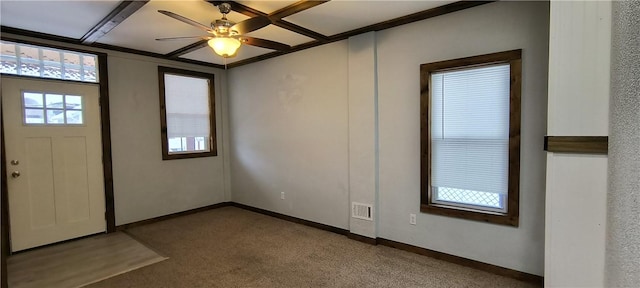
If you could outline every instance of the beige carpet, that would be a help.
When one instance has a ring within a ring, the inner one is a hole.
[[[374,246],[349,239],[345,236],[297,224],[234,207],[226,207],[132,228],[126,232],[171,259],[127,273],[87,286],[92,288],[105,287],[322,287],[537,287],[534,285],[384,246]]]
[[[118,232],[110,234],[104,234],[16,254],[9,257],[7,265],[8,273],[8,287],[13,288],[65,288],[80,287],[152,264],[162,261],[167,259],[122,232]]]

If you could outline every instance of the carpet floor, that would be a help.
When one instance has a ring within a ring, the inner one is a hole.
[[[96,288],[105,287],[259,287],[538,287],[532,284],[380,245],[376,246],[363,243],[350,239],[345,236],[263,215],[235,207],[225,207],[131,228],[125,232],[170,259],[104,280],[86,287]]]

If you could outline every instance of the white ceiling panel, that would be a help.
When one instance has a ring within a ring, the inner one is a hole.
[[[184,58],[201,61],[224,65],[225,61],[222,57],[216,54],[209,46],[202,48],[184,55],[180,57]],[[242,45],[239,49],[235,57],[226,59],[226,65],[227,64],[261,55],[275,51],[258,47],[246,45]]]
[[[431,9],[446,4],[456,2],[454,1],[385,1],[351,0],[333,0],[282,19],[323,34],[329,36],[352,30],[421,11]]]
[[[168,53],[193,43],[198,40],[155,41],[156,38],[191,36],[207,36],[206,32],[197,28],[162,14],[156,11],[163,10],[172,12],[208,26],[214,20],[219,19],[223,16],[216,7],[202,0],[168,1],[152,0],[103,37],[97,41],[101,43],[157,53],[164,54]],[[231,12],[228,16],[229,20],[238,22],[249,18],[239,13]]]
[[[94,0],[76,1],[32,1],[0,0],[0,20],[2,25],[10,27],[67,37],[76,38],[80,38],[88,32],[114,9],[119,5],[120,1],[116,0],[98,1]]]
[[[295,3],[299,0],[286,1],[268,0],[261,0],[257,1],[253,1],[235,1],[244,5],[265,13],[269,14],[273,12]]]
[[[314,39],[279,27],[274,25],[268,25],[268,26],[252,32],[245,34],[248,36],[265,39],[273,41],[279,42],[293,46],[311,41],[315,40]]]

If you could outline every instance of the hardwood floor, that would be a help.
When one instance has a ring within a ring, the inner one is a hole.
[[[42,248],[13,255],[8,258],[8,283],[10,288],[51,287],[80,287],[167,259],[122,232],[105,234]]]

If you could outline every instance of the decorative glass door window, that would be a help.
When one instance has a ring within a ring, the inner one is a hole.
[[[98,78],[97,71],[97,56],[95,55],[45,47],[10,42],[4,41],[0,41],[0,73],[36,77],[96,83]]]
[[[83,101],[82,96],[35,92],[22,92],[23,108],[23,116],[24,124],[29,125],[79,125],[84,124],[83,117]]]

